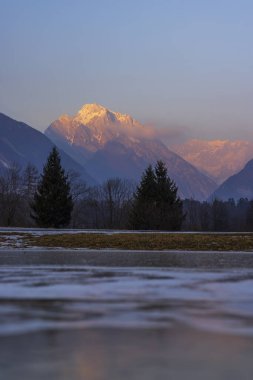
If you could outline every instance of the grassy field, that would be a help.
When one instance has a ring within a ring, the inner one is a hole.
[[[0,233],[0,247],[27,247],[72,248],[81,248],[102,249],[106,248],[134,250],[173,250],[214,251],[253,251],[253,234],[249,233],[233,234],[201,234],[195,233],[191,234],[177,233],[121,233],[113,234],[91,233],[61,234],[37,236],[29,233],[19,233],[12,232],[8,233]]]
[[[51,247],[76,248],[84,248],[101,249],[105,248],[137,250],[194,250],[198,251],[202,250],[209,251],[253,251],[253,234],[179,234],[167,233],[169,234],[149,233],[132,234],[130,233],[120,233],[111,235],[95,233],[82,233],[78,234],[66,234],[54,235],[34,236],[24,233],[23,240],[25,246]]]

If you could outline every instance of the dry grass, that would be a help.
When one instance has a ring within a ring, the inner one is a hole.
[[[124,234],[122,233],[109,235],[97,233],[83,233],[78,234],[63,234],[55,235],[33,236],[26,235],[23,240],[25,245],[42,247],[85,248],[100,249],[107,248],[137,250],[192,250],[199,251],[203,250],[210,251],[253,251],[253,234],[176,234],[170,233],[166,234],[150,233],[131,234],[131,233]]]

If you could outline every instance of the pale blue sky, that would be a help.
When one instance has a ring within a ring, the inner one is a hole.
[[[98,102],[116,111],[131,114],[142,122],[153,123],[180,133],[199,138],[230,138],[253,139],[253,50],[252,46],[253,26],[253,2],[248,0],[91,0],[0,0],[0,111],[42,130],[62,113],[74,114],[84,103]]]

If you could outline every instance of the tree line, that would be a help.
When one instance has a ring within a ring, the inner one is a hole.
[[[58,228],[60,227],[106,229],[169,230],[208,231],[253,231],[253,201],[246,199],[223,201],[216,199],[211,202],[201,202],[191,199],[181,200],[175,183],[168,175],[166,166],[162,161],[158,161],[154,167],[148,166],[144,172],[138,185],[130,181],[117,178],[109,179],[100,185],[90,187],[85,184],[77,173],[73,172],[66,173],[62,167],[59,153],[56,148],[52,149],[44,166],[43,173],[39,175],[38,170],[30,163],[23,171],[16,163],[0,172],[0,226],[36,227],[34,226]]]

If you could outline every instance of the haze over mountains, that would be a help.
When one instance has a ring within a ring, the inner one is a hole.
[[[210,140],[212,141],[192,139],[183,144],[173,145],[171,149],[198,168],[210,176],[219,184],[220,184],[228,178],[241,170],[249,160],[253,159],[253,142],[245,141],[236,140],[238,141],[222,140]]]
[[[210,197],[209,200],[215,199],[226,200],[232,197],[234,200],[238,200],[241,198],[248,198],[249,200],[253,199],[253,160],[250,160],[245,166],[242,170],[230,177],[219,186]]]
[[[245,141],[211,141],[191,140],[183,144],[174,146],[176,153],[171,150],[157,138],[154,131],[144,126],[129,115],[111,111],[99,104],[85,104],[75,116],[62,115],[47,128],[44,134],[24,123],[16,121],[3,114],[0,114],[0,168],[9,168],[14,161],[22,166],[32,163],[41,170],[48,154],[54,144],[60,149],[63,165],[68,170],[73,170],[80,173],[83,179],[89,184],[100,183],[109,178],[117,177],[130,179],[139,182],[142,172],[149,164],[153,164],[158,160],[162,160],[166,163],[170,177],[174,179],[179,188],[179,192],[181,197],[202,200],[215,197],[223,199],[244,197],[253,198],[253,161],[249,161],[243,170],[239,171],[249,159],[253,158],[253,143]],[[217,189],[217,183],[222,184]]]
[[[61,116],[46,129],[45,134],[57,145],[66,152],[79,163],[84,166],[89,173],[99,182],[111,177],[117,177],[126,178],[139,181],[143,171],[149,164],[153,164],[160,159],[166,163],[169,174],[175,181],[179,188],[180,195],[186,198],[193,198],[203,200],[216,188],[216,183],[178,155],[167,148],[162,142],[155,138],[152,132],[130,116],[111,111],[101,105],[93,104],[86,104],[72,117],[65,115]]]

